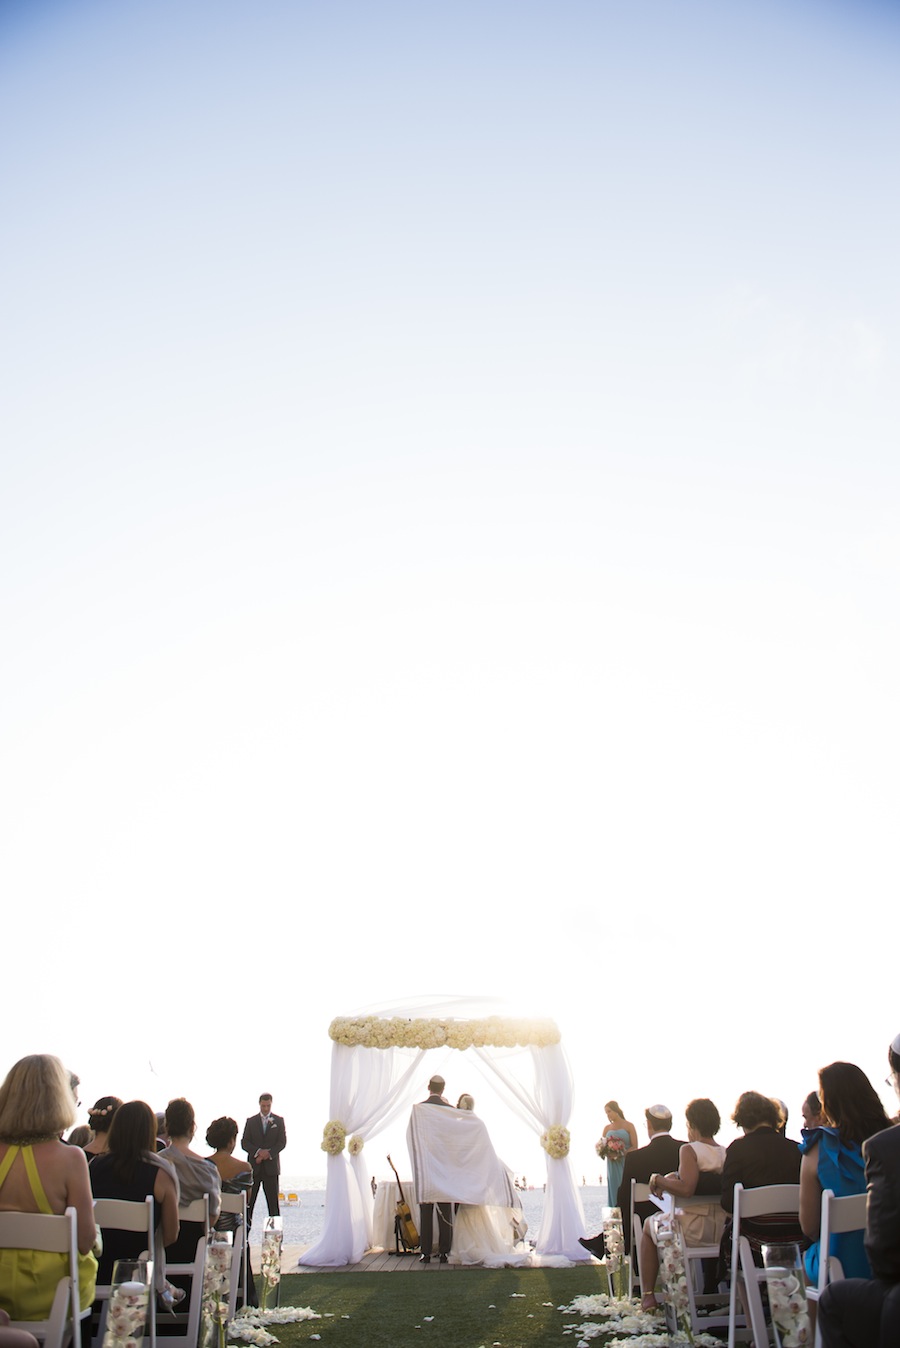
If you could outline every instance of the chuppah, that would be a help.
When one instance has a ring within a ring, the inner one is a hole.
[[[434,998],[370,1009],[333,1020],[328,1032],[333,1044],[329,1119],[324,1128],[322,1146],[328,1157],[324,1227],[320,1239],[300,1256],[301,1265],[316,1267],[336,1267],[359,1262],[372,1244],[373,1197],[363,1147],[421,1098],[424,1058],[445,1060],[457,1052],[468,1054],[512,1111],[527,1124],[546,1155],[547,1176],[543,1217],[528,1263],[558,1265],[585,1261],[579,1237],[584,1234],[583,1213],[568,1158],[572,1091],[571,1071],[553,1020],[503,1015],[498,999]],[[515,1202],[506,1205],[510,1196],[508,1172],[505,1183],[496,1172],[487,1190],[469,1191],[480,1214],[475,1224],[493,1214],[515,1211]],[[484,1127],[472,1113],[462,1126],[473,1139]],[[514,1257],[516,1244],[503,1230],[499,1239]],[[467,1111],[432,1110],[433,1114],[457,1116]],[[480,1164],[487,1166],[487,1149],[481,1144]],[[501,1201],[486,1205],[485,1192]]]

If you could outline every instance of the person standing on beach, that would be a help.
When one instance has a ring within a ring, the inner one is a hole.
[[[286,1143],[286,1132],[283,1118],[272,1113],[272,1095],[264,1092],[259,1098],[259,1112],[246,1120],[240,1147],[246,1152],[252,1171],[252,1188],[248,1208],[248,1221],[251,1220],[259,1189],[262,1185],[266,1198],[269,1215],[279,1215],[279,1190],[280,1154]]]

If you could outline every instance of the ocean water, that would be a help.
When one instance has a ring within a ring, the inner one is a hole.
[[[315,1242],[321,1234],[324,1222],[325,1206],[325,1181],[310,1181],[306,1176],[295,1183],[284,1177],[282,1191],[287,1195],[296,1193],[298,1202],[282,1202],[281,1211],[285,1244],[307,1246]],[[599,1185],[585,1185],[578,1189],[584,1211],[586,1235],[594,1235],[602,1228],[601,1212],[607,1201],[607,1187]],[[544,1199],[543,1188],[520,1190],[523,1212],[528,1224],[528,1237],[533,1240],[537,1236],[543,1215]],[[262,1229],[267,1212],[264,1194],[260,1193],[256,1208],[255,1219],[250,1235],[250,1246],[260,1245]]]

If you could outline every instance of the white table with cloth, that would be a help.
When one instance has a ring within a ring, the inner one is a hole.
[[[403,1180],[399,1183],[394,1179],[378,1181],[374,1202],[373,1221],[373,1246],[377,1248],[395,1249],[395,1228],[394,1221],[402,1187],[403,1196],[410,1209],[411,1216],[417,1230],[419,1225],[418,1203],[413,1182],[409,1180]]]

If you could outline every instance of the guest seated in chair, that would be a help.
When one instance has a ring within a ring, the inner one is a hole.
[[[0,1209],[7,1211],[64,1215],[68,1206],[76,1209],[80,1302],[83,1310],[93,1302],[97,1265],[92,1249],[96,1236],[87,1160],[82,1150],[62,1143],[60,1135],[76,1121],[76,1105],[68,1074],[58,1059],[48,1055],[31,1055],[14,1064],[0,1088]],[[70,1273],[66,1254],[4,1248],[0,1252],[0,1306],[13,1320],[39,1320],[48,1318],[59,1280]]]
[[[108,1135],[116,1111],[123,1102],[117,1097],[108,1096],[100,1098],[88,1112],[93,1135],[83,1146],[89,1163],[97,1156],[105,1153],[108,1149]]]
[[[722,1177],[722,1206],[727,1216],[720,1244],[719,1281],[726,1281],[730,1276],[732,1229],[731,1215],[734,1204],[734,1186],[740,1182],[744,1188],[799,1184],[801,1156],[797,1144],[780,1133],[781,1112],[773,1100],[757,1092],[747,1091],[739,1097],[731,1120],[743,1130],[744,1136],[738,1138],[727,1148]],[[748,1238],[756,1264],[762,1266],[761,1246],[765,1243],[792,1242],[806,1243],[797,1217],[789,1214],[774,1214],[742,1222],[741,1231]]]
[[[108,1150],[92,1162],[89,1174],[94,1197],[142,1203],[151,1194],[154,1199],[154,1216],[163,1246],[173,1244],[179,1234],[178,1189],[170,1166],[159,1164],[156,1149],[156,1122],[154,1113],[147,1103],[137,1100],[124,1103],[116,1111],[108,1136]],[[113,1264],[118,1259],[137,1259],[148,1246],[145,1233],[103,1228],[103,1248],[99,1264],[98,1281],[103,1285],[110,1284]]]
[[[876,1133],[863,1144],[867,1189],[867,1217],[865,1245],[873,1276],[869,1278],[845,1278],[828,1283],[819,1302],[818,1323],[824,1348],[879,1348],[900,1343],[900,1124]],[[893,1085],[900,1095],[900,1038],[898,1034],[888,1051]]]
[[[218,1171],[222,1187],[226,1192],[237,1193],[248,1189],[252,1184],[252,1168],[245,1158],[235,1158],[233,1154],[237,1143],[238,1127],[236,1120],[228,1117],[221,1117],[210,1124],[206,1134],[206,1143],[215,1150],[208,1159]],[[232,1229],[233,1223],[229,1228],[219,1225],[218,1229]],[[224,1214],[231,1217],[235,1214]],[[234,1186],[226,1189],[229,1184]]]
[[[238,1135],[238,1124],[232,1117],[221,1117],[210,1124],[206,1134],[207,1145],[214,1148],[213,1155],[208,1158],[215,1166],[219,1174],[222,1192],[229,1194],[250,1193],[253,1181],[252,1167],[246,1159],[233,1157]],[[240,1214],[222,1211],[215,1230],[236,1232],[240,1222]],[[247,1280],[249,1304],[258,1305],[254,1280],[251,1275]]]
[[[698,1194],[710,1194],[710,1203],[693,1205],[686,1209],[679,1220],[686,1245],[696,1247],[719,1243],[725,1219],[720,1201],[725,1148],[713,1140],[720,1127],[720,1114],[711,1099],[700,1098],[691,1101],[686,1109],[689,1142],[680,1148],[678,1170],[666,1175],[653,1174],[649,1181],[651,1190],[658,1198],[669,1192],[677,1198],[691,1198]],[[653,1310],[657,1304],[654,1289],[658,1273],[657,1234],[661,1214],[650,1218],[643,1224],[640,1264],[643,1287],[642,1308]]]
[[[221,1196],[221,1184],[218,1171],[213,1163],[192,1150],[190,1145],[196,1132],[196,1125],[193,1107],[185,1098],[178,1098],[169,1102],[166,1111],[166,1127],[171,1143],[159,1156],[173,1165],[179,1183],[181,1208],[208,1194],[210,1227],[214,1226],[220,1214]],[[175,1241],[166,1245],[166,1260],[171,1263],[190,1263],[194,1260],[198,1238],[204,1235],[203,1223],[181,1220],[179,1233]],[[182,1280],[176,1277],[171,1281],[188,1292],[191,1279]]]

